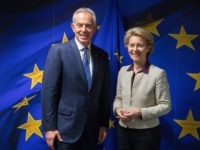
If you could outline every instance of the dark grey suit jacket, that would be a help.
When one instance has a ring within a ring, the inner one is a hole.
[[[44,74],[43,78],[42,99],[42,124],[45,132],[46,131],[58,129],[64,142],[71,143],[76,142],[80,137],[84,129],[86,133],[89,140],[97,141],[99,129],[100,126],[108,127],[109,113],[109,95],[110,85],[109,65],[108,56],[106,52],[99,48],[91,44],[91,53],[93,61],[93,76],[91,89],[88,91],[86,78],[84,73],[84,69],[82,63],[79,51],[74,39],[67,43],[54,46],[50,49],[46,62]]]

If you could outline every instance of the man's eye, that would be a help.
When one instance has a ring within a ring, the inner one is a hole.
[[[87,28],[92,28],[92,25],[86,25]]]
[[[77,27],[82,27],[82,25],[81,24],[77,24]]]

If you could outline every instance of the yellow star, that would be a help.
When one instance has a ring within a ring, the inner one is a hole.
[[[191,134],[193,136],[197,139],[199,140],[199,138],[197,130],[200,126],[200,121],[195,121],[193,117],[192,111],[190,110],[188,115],[186,119],[187,120],[178,120],[174,119],[174,121],[182,127],[181,134],[180,132],[179,139],[187,135],[187,134]]]
[[[194,91],[198,90],[199,88],[200,90],[200,73],[187,73],[189,76],[196,80],[196,83]]]
[[[63,35],[62,43],[64,43],[68,42],[68,36],[67,38],[65,31]]]
[[[32,80],[31,85],[31,89],[38,83],[42,83],[43,74],[43,70],[39,70],[38,66],[37,66],[35,63],[33,72],[25,74],[23,75],[31,79]]]
[[[183,26],[181,26],[180,33],[178,34],[168,34],[177,40],[177,42],[176,49],[177,49],[185,45],[186,46],[187,46],[192,49],[195,50],[194,46],[192,45],[191,41],[198,37],[198,35],[191,34],[187,34]]]
[[[97,30],[100,30],[101,26],[99,25],[97,25]]]
[[[158,30],[157,31],[157,27],[163,20],[164,19],[153,20],[151,14],[152,13],[149,13],[145,21],[141,22],[137,22],[136,24],[143,26],[145,29],[154,34],[158,36],[160,36]]]
[[[63,34],[62,43],[65,43],[69,41],[67,36],[65,32]],[[55,44],[51,44],[51,46],[54,46],[59,44],[61,43],[57,43]]]
[[[148,18],[147,16],[147,21],[150,22],[145,25],[144,26],[145,29],[154,34],[158,36],[160,36],[158,30],[157,31],[157,27],[163,20],[164,19],[154,20],[153,21],[151,14],[149,14]]]
[[[30,103],[27,103],[37,95],[35,95],[30,97],[29,98],[25,97],[18,103],[11,108],[16,108],[15,111],[15,112],[21,108],[21,107],[26,106]]]
[[[109,119],[109,128],[115,128],[114,121],[114,120]]]
[[[23,124],[18,127],[19,129],[23,129],[26,130],[26,142],[30,137],[30,135],[31,137],[33,133],[34,133],[42,138],[43,138],[41,131],[39,127],[41,126],[41,120],[34,120],[34,119],[30,113],[28,113],[28,117],[27,122]]]
[[[118,53],[118,49],[116,53],[113,54],[117,57],[118,62],[121,64],[122,62],[123,56],[120,56],[119,51]]]

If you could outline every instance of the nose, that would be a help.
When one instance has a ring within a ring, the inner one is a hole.
[[[136,45],[132,46],[131,47],[129,50],[129,53],[132,54],[132,53],[137,51],[137,49],[138,49]]]
[[[87,28],[84,24],[82,27],[82,31],[86,31],[87,29]]]
[[[138,49],[137,45],[135,45],[132,47],[132,51],[136,51]]]

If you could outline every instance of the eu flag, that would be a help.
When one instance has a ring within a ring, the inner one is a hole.
[[[188,0],[176,0],[172,2],[171,0],[162,1],[156,0],[143,2],[138,0],[132,1],[126,0],[128,1],[119,1],[121,10],[122,19],[124,23],[125,30],[134,26],[141,26],[147,29],[153,34],[155,41],[155,46],[154,51],[150,57],[150,62],[166,70],[169,82],[172,104],[172,109],[170,113],[164,116],[160,117],[161,127],[161,143],[160,150],[178,150],[187,149],[198,150],[200,147],[199,137],[200,119],[199,113],[200,101],[200,50],[200,31],[199,27],[200,23],[199,19],[200,15],[199,2],[196,0],[186,1]],[[122,11],[126,9],[128,11]]]
[[[124,31],[122,22],[121,17],[119,13],[117,1],[113,0],[111,0],[109,4],[109,6],[105,14],[101,25],[100,26],[99,30],[97,33],[94,43],[108,52],[109,56],[110,63],[111,85],[110,109],[110,113],[109,126],[108,135],[103,145],[105,150],[117,150],[117,135],[116,133],[118,121],[117,121],[112,112],[112,106],[115,95],[116,86],[116,82],[119,69],[121,66],[130,61],[129,57],[127,57],[128,53],[127,53],[123,44]]]
[[[5,8],[1,8],[1,24],[0,47],[1,49],[0,62],[3,68],[0,74],[1,81],[0,92],[0,149],[11,150],[24,150],[29,149],[33,150],[38,149],[49,149],[44,139],[44,135],[42,131],[41,122],[40,90],[42,86],[43,68],[48,49],[53,40],[52,41],[53,34],[52,17],[53,11],[52,13],[53,3],[39,2],[30,3],[14,2],[11,7],[6,7],[11,5],[4,5]]]
[[[49,149],[45,141],[45,139],[41,124],[41,106],[40,93],[42,86],[42,81],[44,65],[49,48],[55,44],[67,42],[73,35],[70,25],[73,12],[78,8],[83,6],[92,8],[96,11],[100,11],[102,7],[106,6],[106,1],[96,2],[68,1],[62,0],[58,2],[56,1],[46,1],[48,0],[40,1],[36,0],[31,2],[25,2],[13,1],[12,3],[9,1],[0,6],[1,17],[0,24],[0,62],[3,68],[0,72],[0,119],[0,149],[13,150],[24,150],[28,149],[33,150],[42,150]]]
[[[11,150],[44,150],[49,149],[44,139],[44,133],[42,132],[41,119],[40,92],[42,85],[42,81],[44,65],[49,48],[58,43],[66,42],[74,36],[70,26],[73,11],[80,7],[90,7],[96,12],[99,28],[93,40],[95,44],[108,52],[110,61],[112,87],[110,101],[110,126],[108,132],[108,136],[102,146],[104,150],[117,150],[117,131],[116,133],[117,122],[112,112],[112,103],[115,95],[116,81],[118,71],[120,67],[131,63],[127,51],[123,45],[124,31],[133,26],[143,26],[153,34],[155,41],[155,46],[154,51],[150,57],[150,62],[166,70],[170,86],[172,105],[172,109],[170,113],[160,118],[161,128],[161,150],[181,150],[186,149],[199,150],[200,144],[200,118],[199,114],[200,102],[200,24],[200,12],[198,0],[167,0],[163,1],[157,0],[150,1],[132,0],[121,0],[82,1],[78,0],[72,1],[60,0],[59,2],[54,0],[38,0],[30,2],[25,2],[13,1],[11,6],[11,1],[6,1],[0,7],[0,63],[2,68],[0,74],[0,149]]]

